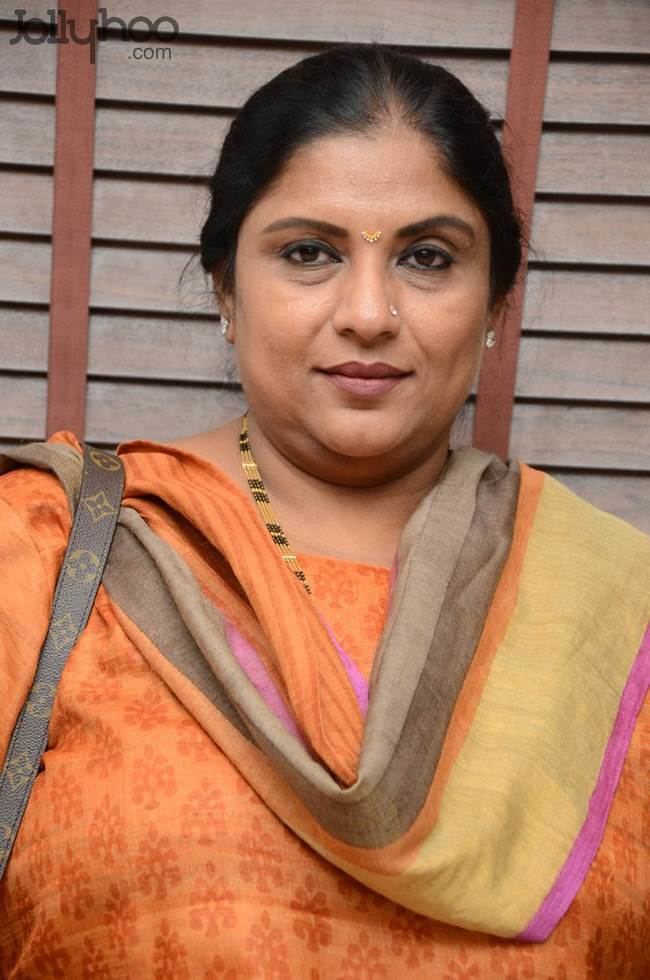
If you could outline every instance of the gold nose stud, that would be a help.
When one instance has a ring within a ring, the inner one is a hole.
[[[372,243],[376,242],[382,235],[382,231],[377,231],[373,233],[369,233],[369,232],[365,230],[361,232],[362,236],[367,242]]]

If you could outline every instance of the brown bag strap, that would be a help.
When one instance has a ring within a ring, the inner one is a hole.
[[[47,744],[49,721],[58,683],[69,655],[87,622],[100,584],[118,520],[124,484],[124,468],[119,456],[85,445],[81,486],[70,536],[55,590],[50,623],[29,695],[18,717],[0,775],[0,880],[3,875]]]

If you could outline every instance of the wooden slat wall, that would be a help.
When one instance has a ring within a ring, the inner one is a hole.
[[[405,46],[456,71],[491,109],[499,128],[504,109],[515,0],[400,0],[398,18],[393,0],[331,0],[326,4],[305,4],[303,0],[202,0],[165,5],[159,0],[107,3],[110,16],[175,16],[181,31],[179,38],[151,46],[172,48],[172,60],[142,63],[128,58],[133,44],[110,37],[99,44],[98,59],[87,437],[108,445],[140,435],[166,439],[213,425],[238,413],[243,403],[230,357],[215,326],[212,298],[202,277],[190,269],[179,292],[177,280],[197,241],[205,201],[204,185],[233,112],[257,86],[284,67],[334,41],[374,39]],[[650,5],[644,0],[556,0],[532,239],[535,252],[529,270],[510,454],[552,472],[576,492],[650,532],[650,116],[649,87]],[[15,6],[0,2],[0,201],[0,443],[44,436],[45,417],[56,45],[7,44],[14,32]],[[455,436],[459,442],[471,440],[471,411]],[[26,5],[28,16],[46,17],[47,3]]]

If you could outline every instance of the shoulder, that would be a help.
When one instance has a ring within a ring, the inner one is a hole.
[[[51,440],[41,443],[32,443],[0,456],[0,509],[2,516],[0,523],[0,551],[6,555],[11,541],[16,547],[19,541],[30,542],[46,565],[56,563],[67,542],[72,521],[72,515],[69,494],[71,483],[81,471],[80,445],[72,433],[56,433]]]
[[[552,515],[555,522],[568,532],[572,526],[576,530],[587,529],[596,534],[603,535],[608,543],[619,542],[624,546],[646,550],[650,549],[650,535],[623,519],[595,505],[569,488],[552,475],[518,460],[522,481],[522,486],[536,489],[542,514]]]
[[[621,608],[636,609],[641,617],[650,618],[650,536],[624,520],[595,506],[568,488],[553,476],[521,463],[520,511],[525,512],[527,500],[532,499],[533,505],[528,507],[526,558],[527,564],[545,572],[558,585],[562,580],[576,602],[599,612],[617,601]],[[571,599],[567,593],[563,601],[570,605]],[[580,602],[591,596],[591,604]]]
[[[36,618],[40,628],[47,623],[53,595],[72,525],[71,507],[64,483],[70,488],[70,476],[81,471],[80,445],[71,433],[57,433],[51,441],[25,445],[0,455],[0,580],[4,584],[0,594],[0,617],[6,629],[7,623]]]

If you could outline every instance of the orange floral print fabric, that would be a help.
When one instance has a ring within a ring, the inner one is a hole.
[[[640,715],[598,856],[570,910],[547,942],[539,945],[520,944],[443,925],[417,915],[364,888],[314,853],[280,822],[168,690],[121,629],[108,594],[101,588],[91,619],[64,672],[51,721],[49,745],[0,892],[0,975],[15,980],[36,980],[40,977],[177,980],[280,980],[379,980],[406,971],[410,977],[443,980],[574,980],[621,977],[639,980],[646,975],[650,902],[642,842],[650,837],[650,809],[642,807],[642,776],[650,761],[650,719],[647,706]],[[15,715],[27,689],[44,629],[59,559],[69,524],[66,502],[56,480],[42,474],[11,474],[0,483],[0,509],[12,533],[3,536],[0,572],[3,582],[36,583],[32,591],[7,590],[0,602],[0,681],[13,683],[0,714],[0,755],[4,755]],[[312,555],[299,555],[321,612],[366,677],[385,619],[390,570]]]

